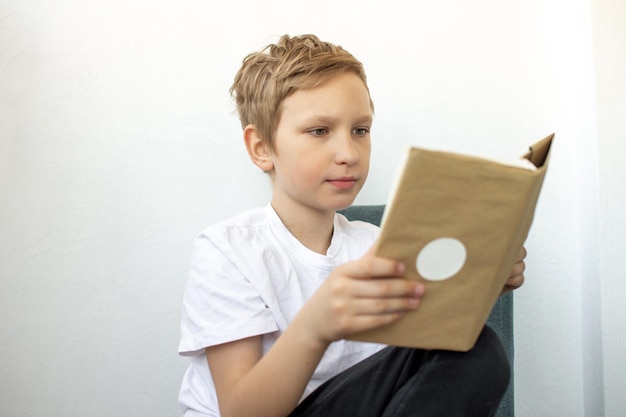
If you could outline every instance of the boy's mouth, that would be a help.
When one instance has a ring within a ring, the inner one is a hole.
[[[336,178],[327,180],[328,183],[337,188],[343,190],[349,189],[353,187],[354,187],[357,182],[357,178],[353,177],[338,177],[340,178]]]

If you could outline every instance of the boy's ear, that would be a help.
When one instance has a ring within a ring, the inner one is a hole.
[[[263,171],[268,172],[273,169],[273,161],[271,152],[267,144],[263,141],[259,132],[255,125],[252,124],[245,126],[243,134],[245,146],[249,156],[253,163]]]

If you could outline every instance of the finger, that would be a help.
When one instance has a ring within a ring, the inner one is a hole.
[[[523,245],[520,250],[520,252],[518,256],[518,262],[521,261],[522,261],[526,258],[527,254],[527,251],[525,247]]]
[[[394,298],[398,297],[421,298],[425,290],[424,284],[418,281],[412,280],[392,278],[386,278],[382,279],[360,280],[354,280],[350,283],[353,287],[350,292],[354,297],[363,298]]]
[[[506,285],[512,288],[518,288],[522,286],[525,280],[525,279],[524,275],[518,275],[507,280],[507,281]]]
[[[523,261],[519,261],[515,264],[514,264],[512,269],[509,275],[509,279],[510,278],[524,274],[526,267],[525,262]]]
[[[380,327],[394,322],[400,319],[407,314],[403,311],[393,312],[394,313],[371,315],[357,315],[347,318],[340,323],[341,332],[344,338],[352,334]]]
[[[420,298],[404,297],[397,297],[393,298],[361,298],[352,300],[350,303],[337,303],[335,306],[335,314],[340,317],[353,316],[382,315],[391,314],[413,310],[419,307],[420,303]]]
[[[342,265],[338,268],[338,272],[356,279],[366,279],[388,277],[399,277],[403,275],[405,271],[404,265],[400,262],[395,260],[374,256],[368,252],[365,256],[359,259]]]
[[[505,292],[513,290],[520,288],[523,284],[525,280],[525,278],[523,275],[519,275],[508,279],[505,284],[505,287],[503,291]]]

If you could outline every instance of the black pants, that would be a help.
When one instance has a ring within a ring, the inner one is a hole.
[[[510,377],[510,366],[500,339],[491,328],[485,326],[473,349],[467,352],[433,351],[394,347],[388,347],[334,377],[323,384],[300,403],[289,417],[400,417],[417,416],[474,417],[493,416],[507,388]]]

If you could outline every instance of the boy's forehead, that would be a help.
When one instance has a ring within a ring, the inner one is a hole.
[[[367,124],[371,124],[373,120],[373,113],[369,105],[369,102],[362,105],[345,105],[336,102],[330,103],[313,103],[302,101],[298,103],[290,102],[285,103],[281,110],[281,119],[287,118],[293,122],[297,123],[314,124],[333,124],[341,120],[349,119],[352,123]]]
[[[365,121],[373,119],[373,111],[368,89],[363,81],[354,74],[344,74],[334,77],[320,85],[312,88],[301,88],[294,91],[285,98],[280,106],[283,112],[297,112],[301,118],[330,119],[337,116],[350,114],[354,118],[359,118]]]

